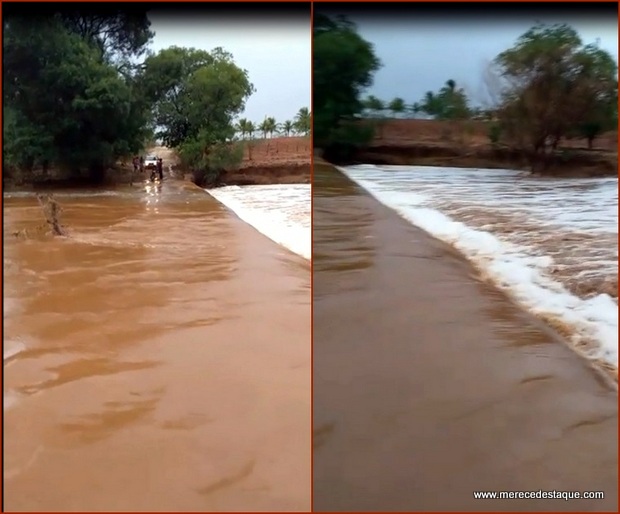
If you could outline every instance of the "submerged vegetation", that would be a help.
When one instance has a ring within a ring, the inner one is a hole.
[[[366,147],[373,138],[382,138],[388,119],[429,119],[444,122],[447,128],[453,125],[456,131],[473,130],[473,124],[485,124],[488,139],[493,151],[522,157],[532,171],[545,172],[558,163],[565,164],[572,157],[561,148],[561,143],[573,139],[586,139],[589,150],[593,148],[596,138],[608,131],[617,129],[618,67],[613,57],[595,44],[585,44],[574,29],[566,24],[536,25],[521,35],[512,47],[497,55],[483,78],[489,97],[484,108],[473,101],[464,88],[451,79],[436,91],[428,91],[423,97],[411,104],[399,97],[387,102],[373,95],[361,96],[372,85],[372,76],[380,67],[371,45],[360,37],[354,25],[346,20],[321,17],[315,31],[315,48],[314,61],[315,141],[327,159],[347,159]],[[350,60],[348,67],[342,64]]]
[[[176,151],[183,166],[193,172],[194,180],[199,183],[214,182],[224,169],[239,165],[244,147],[236,140],[262,132],[265,137],[278,132],[308,135],[310,131],[310,113],[308,108],[301,108],[294,119],[278,124],[274,118],[267,118],[261,125],[238,119],[255,90],[246,71],[235,64],[233,56],[221,47],[208,51],[173,46],[154,53],[148,50],[155,34],[151,31],[146,7],[133,6],[131,12],[102,4],[85,8],[44,9],[34,14],[25,14],[23,9],[4,9],[4,74],[3,78],[4,110],[4,178],[21,178],[24,182],[51,176],[71,181],[102,182],[108,170],[140,153],[156,141]]]

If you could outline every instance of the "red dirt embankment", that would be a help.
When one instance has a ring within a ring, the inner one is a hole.
[[[223,184],[234,185],[266,184],[281,183],[310,183],[311,175],[311,137],[278,137],[266,139],[256,139],[243,141],[244,145],[244,156],[241,165],[238,169],[225,172],[221,179]]]
[[[494,146],[489,139],[490,122],[480,121],[395,120],[394,120],[377,121],[375,137],[368,149],[357,155],[357,160],[369,163],[388,164],[491,168],[505,168],[528,169],[528,162],[522,152],[511,148],[500,142]],[[563,154],[557,161],[551,171],[559,174],[596,176],[597,175],[617,175],[617,131],[604,134],[595,140],[592,151],[587,148],[587,141],[582,139],[564,140],[560,143],[558,151]]]

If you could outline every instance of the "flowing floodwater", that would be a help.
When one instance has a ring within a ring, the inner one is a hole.
[[[616,178],[576,179],[549,179],[526,177],[515,171],[440,168],[436,167],[360,165],[343,168],[343,172],[383,203],[420,228],[455,247],[472,261],[482,276],[509,293],[512,298],[565,335],[580,352],[618,370],[618,316],[617,293],[618,253],[618,183]]]
[[[616,386],[571,349],[560,337],[493,285],[483,280],[461,254],[374,199],[366,190],[331,167],[314,166],[313,187],[313,509],[318,512],[598,512],[615,510],[618,502],[618,401]],[[473,490],[506,491],[604,491],[604,499],[569,501],[540,497],[523,500],[475,500]]]
[[[230,186],[208,190],[208,192],[238,215],[241,219],[272,240],[307,259],[311,259],[311,187],[307,184],[279,185]]]
[[[46,236],[42,212],[33,194],[5,195],[4,323],[4,461],[5,509],[12,511],[181,511],[308,510],[310,506],[310,268],[303,258],[284,252],[234,216],[202,190],[173,182],[116,191],[58,192],[56,196],[69,237]]]

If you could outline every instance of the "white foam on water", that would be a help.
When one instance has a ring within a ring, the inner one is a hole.
[[[311,256],[311,189],[309,184],[230,186],[207,190],[208,193],[234,212],[241,219],[278,244],[309,260]]]
[[[618,366],[618,305],[609,294],[599,294],[586,298],[578,298],[553,276],[554,256],[545,253],[545,246],[537,246],[537,238],[531,229],[517,234],[493,233],[493,226],[476,227],[474,220],[463,222],[454,218],[463,206],[485,209],[487,214],[500,213],[508,217],[517,215],[535,224],[541,232],[569,234],[577,232],[599,234],[617,243],[603,245],[597,250],[604,255],[583,253],[582,273],[617,277],[618,192],[617,179],[557,180],[538,180],[519,177],[517,171],[437,168],[408,166],[384,166],[360,165],[339,169],[378,200],[433,236],[453,246],[463,254],[487,277],[529,311],[537,315],[559,320],[572,328],[571,342],[578,347],[581,342],[595,342],[597,347],[587,350],[587,356]]]

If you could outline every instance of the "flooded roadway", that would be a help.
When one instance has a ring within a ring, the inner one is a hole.
[[[514,306],[504,294],[476,279],[475,272],[451,247],[433,239],[369,196],[362,189],[335,171],[315,168],[313,187],[313,315],[314,509],[320,511],[616,511],[618,499],[618,439],[617,394],[612,385],[536,319]],[[474,500],[473,491],[541,491],[604,491],[605,499],[574,500],[548,499]]]
[[[171,182],[158,189],[56,194],[70,238],[49,239],[39,235],[42,212],[33,197],[5,197],[5,234],[26,228],[26,238],[5,235],[4,459],[6,511],[307,511],[310,507],[310,266],[304,259],[286,251],[252,229],[204,192]]]

